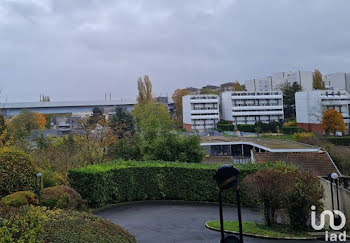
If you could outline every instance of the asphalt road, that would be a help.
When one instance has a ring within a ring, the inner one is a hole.
[[[121,226],[136,236],[137,242],[146,243],[157,243],[184,242],[188,243],[203,242],[220,242],[220,233],[209,230],[204,225],[206,221],[219,219],[219,210],[217,205],[181,203],[157,202],[143,202],[141,203],[117,206],[96,212],[96,214]],[[263,220],[261,212],[248,208],[242,208],[242,217],[244,221],[260,222]],[[236,208],[231,206],[224,206],[224,220],[237,220]],[[244,243],[263,242],[261,243],[294,242],[290,240],[266,240],[248,237],[244,237]],[[301,243],[304,242],[322,242],[320,241],[297,241]]]

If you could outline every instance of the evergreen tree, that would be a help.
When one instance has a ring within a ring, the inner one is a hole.
[[[284,115],[285,119],[291,119],[295,118],[296,114],[295,107],[295,93],[301,91],[302,91],[302,89],[301,85],[296,82],[295,81],[292,85],[288,82],[287,82],[281,86],[281,90],[283,93],[283,101]]]

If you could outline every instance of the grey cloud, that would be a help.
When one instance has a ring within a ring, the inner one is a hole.
[[[167,1],[155,0],[142,1],[132,0],[119,1],[107,0],[55,0],[9,1],[0,2],[0,88],[9,101],[24,100],[37,100],[38,93],[47,93],[55,100],[99,99],[104,97],[104,92],[112,92],[114,97],[136,97],[136,80],[139,75],[149,74],[153,83],[155,94],[166,93],[170,94],[174,89],[189,86],[197,86],[260,77],[276,72],[296,69],[311,70],[318,68],[325,73],[339,71],[349,71],[350,30],[346,27],[350,19],[348,12],[350,2],[343,0],[278,1],[242,0]]]

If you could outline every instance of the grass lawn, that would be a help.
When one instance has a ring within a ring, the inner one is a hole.
[[[258,236],[263,236],[279,238],[287,238],[291,237],[302,238],[313,238],[306,232],[296,232],[290,229],[288,226],[278,225],[271,227],[266,226],[262,223],[248,222],[244,222],[242,223],[243,233],[252,234]],[[228,231],[237,232],[239,231],[238,222],[236,221],[224,221],[224,229]],[[217,221],[211,221],[207,222],[207,225],[214,228],[218,230],[220,230],[220,223],[217,219]]]
[[[261,134],[263,135],[258,136],[262,138],[275,139],[290,141],[295,141],[295,140],[293,136],[294,135],[286,135],[288,134],[282,135],[267,135]]]

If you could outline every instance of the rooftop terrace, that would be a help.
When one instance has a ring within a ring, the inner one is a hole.
[[[243,137],[235,137],[213,136],[206,137],[201,137],[201,146],[222,145],[231,145],[244,144],[253,146],[259,148],[263,149],[270,152],[316,152],[320,150],[320,148],[315,146],[294,142],[276,139],[251,138]]]

